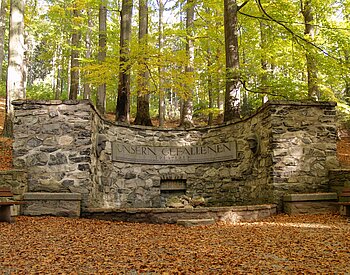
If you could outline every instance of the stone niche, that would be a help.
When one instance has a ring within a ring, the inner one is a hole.
[[[186,179],[173,179],[169,178],[171,179],[161,179],[160,184],[160,199],[161,207],[173,207],[177,206],[175,204],[180,204],[179,207],[183,206],[180,199],[186,195]]]
[[[139,208],[156,208],[164,206],[169,196],[185,196],[191,200],[199,199],[203,206],[241,206],[271,203],[276,204],[281,212],[283,205],[283,196],[287,194],[329,192],[328,171],[338,167],[336,152],[335,102],[300,102],[278,101],[268,102],[250,117],[216,126],[186,129],[166,129],[118,124],[105,120],[95,109],[89,101],[34,101],[25,100],[14,102],[15,113],[14,134],[14,164],[16,168],[27,171],[29,193],[77,193],[81,195],[81,206],[83,212],[93,208],[108,209]]]

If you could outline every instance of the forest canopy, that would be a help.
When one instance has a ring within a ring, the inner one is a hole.
[[[24,68],[26,97],[34,99],[69,99],[80,98],[91,99],[102,113],[117,113],[117,118],[129,122],[128,111],[137,124],[151,123],[141,113],[153,118],[157,117],[161,126],[164,120],[181,119],[183,123],[190,123],[193,116],[211,124],[226,111],[228,81],[233,80],[230,87],[236,89],[231,108],[237,108],[239,118],[250,114],[268,100],[278,99],[293,100],[335,100],[343,112],[348,113],[350,101],[350,0],[250,0],[246,1],[226,0],[178,0],[121,0],[117,1],[99,0],[25,0],[24,39],[25,47]],[[1,26],[0,33],[1,75],[0,96],[6,96],[6,85],[10,8],[8,1],[1,0]],[[233,67],[228,67],[228,50],[237,47],[235,54]],[[229,35],[233,35],[237,44],[227,45]],[[127,109],[119,109],[124,103]],[[11,0],[10,3],[24,0]]]

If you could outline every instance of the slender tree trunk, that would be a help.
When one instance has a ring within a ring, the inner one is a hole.
[[[2,77],[3,71],[3,63],[5,56],[5,49],[4,45],[5,41],[6,19],[7,8],[8,6],[8,1],[6,0],[1,0],[0,15],[0,81],[4,78]]]
[[[63,64],[62,66],[63,61],[62,61],[64,57],[63,56],[62,49],[60,45],[58,45],[56,49],[56,65],[55,63],[56,70],[56,74],[55,95],[55,99],[59,100],[62,94],[62,86],[63,82],[62,77],[62,70]]]
[[[85,40],[86,48],[85,57],[86,59],[90,59],[91,58],[92,48],[91,38],[92,32],[93,24],[91,16],[91,10],[89,9],[87,10],[88,24],[88,28],[86,32]],[[86,99],[90,99],[91,95],[91,85],[88,83],[84,83],[83,88],[83,98]]]
[[[210,69],[212,65],[211,58],[212,53],[211,52],[209,48],[208,47],[207,54],[207,64],[208,74],[207,78],[208,92],[209,103],[208,105],[209,109],[212,109],[214,106],[213,87],[213,78],[211,72],[210,74]],[[210,111],[208,117],[208,125],[212,125],[214,116],[212,111]]]
[[[186,74],[189,79],[193,80],[194,65],[194,40],[193,36],[194,18],[195,5],[193,0],[187,0],[186,15],[186,47],[187,63],[185,69]],[[180,126],[187,128],[192,127],[193,125],[193,83],[190,81],[191,84],[187,87],[188,91],[186,97],[184,98],[181,110],[181,117]]]
[[[225,40],[226,64],[226,85],[225,98],[224,117],[224,121],[228,121],[234,119],[240,118],[240,86],[241,86],[239,78],[239,62],[238,39],[238,20],[237,16],[238,8],[236,0],[224,0],[224,18]]]
[[[24,40],[24,20],[25,0],[12,0],[10,6],[9,38],[9,47],[7,80],[6,99],[6,115],[3,135],[12,137],[13,135],[14,110],[12,104],[11,105],[12,100],[21,99],[25,98],[25,89],[24,82],[25,84],[24,61],[25,55]]]
[[[149,107],[149,74],[146,63],[148,42],[147,43],[148,27],[148,0],[139,0],[139,44],[143,50],[144,57],[140,65],[141,70],[138,74],[138,84],[137,107],[137,111],[135,120],[134,124],[138,125],[153,126],[150,118]]]
[[[61,94],[61,69],[59,65],[57,68],[56,84],[55,87],[55,99],[58,100],[60,98]]]
[[[346,74],[343,78],[345,83],[344,96],[345,101],[349,104],[350,104],[350,75]],[[349,51],[345,49],[344,52],[345,62],[345,66],[349,68],[350,62],[350,55]]]
[[[267,39],[266,32],[267,26],[261,19],[260,24],[260,46],[262,55],[261,56],[261,67],[262,71],[260,79],[261,85],[261,92],[264,94],[261,100],[262,100],[262,104],[266,102],[268,99],[269,90],[268,83],[268,62],[266,54],[267,50]]]
[[[159,82],[158,86],[159,100],[159,125],[160,127],[164,126],[165,118],[165,95],[163,79],[164,68],[161,64],[161,62],[160,61],[158,66]],[[158,0],[159,5],[158,22],[158,43],[159,49],[158,47],[159,60],[161,59],[163,46],[164,44],[163,22],[164,6],[163,0]]]
[[[98,60],[101,65],[105,60],[106,56],[107,36],[107,1],[105,0],[101,0],[101,2],[99,10],[99,47]],[[106,110],[106,83],[103,83],[98,86],[97,93],[97,95],[96,106],[100,113],[104,114]]]
[[[220,66],[217,66],[217,70],[215,80],[215,87],[217,87],[217,96],[216,101],[217,107],[219,110],[223,110],[224,108],[224,104],[223,95],[222,97],[223,92],[221,88],[222,85],[221,80],[219,76],[223,74],[222,70]],[[220,55],[221,57],[222,53],[220,49],[218,48],[215,54],[215,62],[218,63],[219,63]]]
[[[128,65],[129,58],[130,52],[131,28],[132,10],[133,4],[133,0],[123,0],[122,3],[121,21],[120,40],[120,70],[119,77],[118,94],[116,110],[116,121],[130,123],[130,65]]]
[[[73,30],[73,31],[71,39],[71,63],[70,76],[71,74],[70,82],[71,82],[70,86],[69,99],[77,99],[79,90],[79,52],[78,48],[80,43],[81,34],[79,30],[78,31],[79,26],[74,26],[77,28]],[[77,6],[75,4],[74,6],[73,13],[73,17],[78,17],[80,16],[80,12]]]
[[[318,100],[320,97],[320,90],[318,84],[317,67],[315,57],[312,51],[312,47],[306,47],[309,49],[306,53],[307,76],[308,86],[308,96],[310,99],[314,99]],[[305,0],[304,2],[301,0],[301,12],[304,18],[304,22],[305,26],[304,34],[312,41],[314,40],[315,36],[315,29],[313,23],[312,23],[314,19],[312,5],[310,0]]]

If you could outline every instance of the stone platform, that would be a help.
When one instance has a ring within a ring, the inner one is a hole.
[[[81,194],[77,193],[47,193],[40,192],[36,193],[24,193],[23,197],[26,202],[26,204],[22,206],[22,215],[35,216],[48,215],[55,216],[78,217],[80,216],[81,206]]]
[[[276,204],[265,204],[263,205],[235,206],[227,207],[213,207],[191,208],[136,208],[114,209],[93,208],[85,209],[82,213],[82,217],[88,218],[108,220],[116,221],[133,222],[157,223],[159,224],[168,223],[172,224],[178,222],[178,220],[212,219],[216,222],[224,222],[231,223],[247,221],[257,221],[271,216],[276,214],[277,210]]]
[[[334,213],[338,213],[338,203],[337,205],[338,198],[337,193],[308,193],[306,194],[293,194],[285,195],[283,199],[284,201],[284,212],[291,215],[302,214],[315,214],[330,213],[328,212]]]

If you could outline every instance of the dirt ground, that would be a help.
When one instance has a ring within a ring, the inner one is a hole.
[[[350,223],[343,217],[331,215],[304,215],[291,217],[286,215],[279,215],[260,222],[250,223],[239,223],[234,225],[220,224],[203,227],[193,227],[187,228],[175,225],[136,224],[96,220],[44,217],[18,217],[16,223],[0,223],[0,274],[350,274]]]

